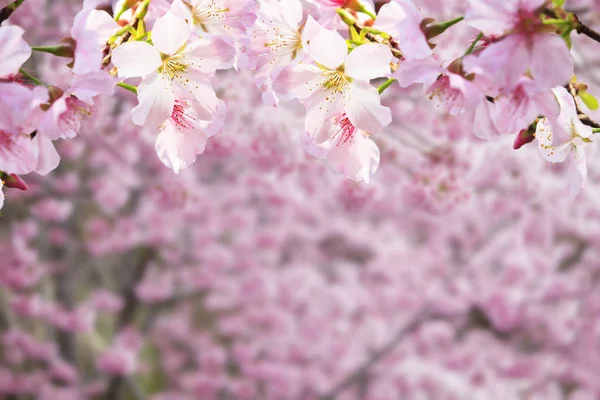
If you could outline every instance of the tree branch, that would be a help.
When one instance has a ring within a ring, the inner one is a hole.
[[[23,0],[17,0],[12,3],[8,5],[0,10],[0,24],[4,21],[9,18],[12,13],[17,10],[20,5],[25,1]]]
[[[155,258],[156,254],[155,250],[151,248],[143,248],[137,264],[135,265],[131,279],[126,284],[124,288],[124,305],[119,315],[115,332],[121,329],[132,320],[139,304],[139,302],[134,291],[135,284],[140,281],[143,277],[151,260]],[[107,399],[120,399],[119,394],[123,384],[125,382],[136,399],[143,399],[144,395],[132,379],[115,376],[110,380],[105,397]]]
[[[360,366],[354,370],[351,374],[333,387],[327,394],[320,396],[320,400],[333,400],[340,392],[353,385],[362,381],[368,374],[370,369],[376,364],[388,355],[409,335],[418,329],[424,322],[438,318],[438,316],[434,314],[425,307],[412,321],[402,327],[395,333],[390,341],[380,348],[372,353],[370,357]]]
[[[578,34],[582,34],[600,43],[600,33],[592,29],[579,21],[578,22],[576,30]]]

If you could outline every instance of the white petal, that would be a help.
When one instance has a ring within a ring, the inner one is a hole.
[[[139,104],[132,110],[133,122],[138,125],[147,127],[151,129],[157,129],[171,116],[174,104],[174,97],[170,81],[161,74],[153,74],[142,81],[138,88],[138,100]]]
[[[565,160],[572,146],[570,142],[567,142],[557,146],[553,145],[553,129],[549,119],[543,118],[537,123],[535,136],[537,140],[538,146],[537,146],[540,153],[547,161],[555,163],[562,162]]]
[[[390,108],[380,105],[380,96],[376,89],[368,84],[352,83],[349,87],[345,100],[345,110],[352,124],[356,127],[370,133],[377,133],[391,122],[392,118]]]
[[[176,88],[176,93],[181,93],[186,92],[203,105],[204,110],[211,114],[215,114],[219,106],[220,102],[216,95],[211,83],[211,77],[197,71],[191,70],[184,75],[186,79],[189,79],[189,82],[175,81],[173,83]]]
[[[388,75],[390,72],[390,63],[393,57],[388,47],[381,44],[364,44],[354,49],[348,56],[345,63],[345,74],[357,80],[364,80],[366,81]]]
[[[285,0],[285,6],[282,7],[283,16],[290,27],[294,28],[298,27],[303,17],[303,10],[302,5],[299,0]]]
[[[184,19],[177,17],[170,12],[165,15],[156,21],[152,30],[152,40],[155,47],[163,54],[172,55],[176,53],[187,41],[190,35],[190,28]]]
[[[336,69],[343,64],[346,58],[348,49],[346,42],[339,33],[321,27],[318,33],[313,36],[312,37],[307,45],[307,51],[310,57],[316,62],[332,70]]]
[[[570,167],[569,180],[569,194],[572,200],[585,185],[587,181],[587,170],[585,154],[583,146],[575,146],[575,151],[574,158]]]
[[[160,54],[158,50],[150,44],[143,42],[128,42],[116,48],[113,52],[111,59],[118,71],[119,77],[123,78],[136,77],[143,77],[157,70],[162,64]]]

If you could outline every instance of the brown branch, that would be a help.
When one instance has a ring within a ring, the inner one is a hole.
[[[595,41],[600,43],[600,33],[592,29],[579,21],[576,28],[576,32],[579,34],[582,34],[590,38]]]
[[[12,3],[1,9],[0,10],[0,24],[4,21],[9,18],[12,13],[17,10],[20,5],[25,1],[23,0],[17,0]]]
[[[581,122],[585,125],[589,126],[593,128],[600,128],[600,123],[593,120],[586,114],[582,111],[577,101],[578,91],[576,85],[570,82],[566,87],[569,92],[573,98],[578,116]]]
[[[123,328],[127,323],[131,322],[139,305],[139,301],[136,296],[134,290],[135,284],[142,279],[150,263],[156,256],[156,251],[151,248],[143,248],[139,257],[138,263],[134,266],[131,278],[124,286],[124,305],[118,317],[116,330]],[[136,399],[143,399],[144,395],[135,382],[131,379],[114,376],[110,380],[105,397],[107,399],[120,399],[119,394],[120,394],[123,383],[127,384],[134,395]]]

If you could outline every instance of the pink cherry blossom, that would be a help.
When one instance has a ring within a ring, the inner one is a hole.
[[[383,5],[379,11],[374,27],[388,34],[396,40],[402,52],[402,55],[406,60],[427,58],[433,54],[426,37],[421,28],[421,24],[423,17],[415,5],[411,0],[394,0]]]
[[[540,19],[540,7],[544,5],[544,0],[526,0],[506,2],[498,1],[469,0],[470,5],[465,17],[465,21],[488,36],[499,38],[488,46],[478,55],[478,63],[483,72],[493,78],[499,86],[510,88],[515,85],[521,76],[529,69],[538,85],[547,88],[563,84],[569,80],[573,74],[574,63],[566,44],[561,37],[553,33],[546,33]]]
[[[173,169],[175,173],[187,168],[195,161],[197,155],[204,152],[208,137],[212,136],[218,132],[223,125],[225,114],[225,104],[220,102],[215,115],[194,99],[176,97],[172,115],[160,129],[156,142],[156,150],[159,157],[164,164]]]
[[[102,2],[98,0],[85,0],[83,4],[83,9],[75,16],[71,32],[71,36],[75,41],[74,62],[72,70],[74,74],[81,75],[98,72],[102,69],[103,50],[109,38],[118,31],[119,26],[106,11],[98,10],[95,8]]]
[[[196,39],[187,43],[191,32],[184,20],[169,13],[157,20],[152,31],[153,45],[143,42],[128,42],[114,50],[112,60],[118,70],[119,76],[123,78],[136,77],[144,77],[138,89],[138,105],[133,111],[133,123],[155,129],[159,127],[172,115],[175,102],[172,86],[177,86],[182,90],[190,93],[214,114],[219,103],[209,82],[212,73],[233,63],[234,49],[221,39]]]
[[[483,98],[483,94],[476,84],[458,73],[454,73],[447,69],[442,68],[433,60],[429,58],[415,60],[409,60],[404,62],[399,66],[394,75],[402,87],[407,87],[415,83],[422,83],[426,90],[426,94],[431,99],[435,99],[438,105],[451,115],[457,115],[474,110],[479,104]]]
[[[303,100],[307,109],[307,132],[315,132],[319,130],[329,110],[337,109],[338,104],[343,104],[343,109],[354,126],[369,132],[378,132],[391,121],[389,109],[380,105],[378,92],[368,83],[372,79],[389,74],[392,55],[388,47],[380,44],[366,44],[358,47],[348,54],[345,40],[336,32],[322,28],[309,20],[305,29],[312,32],[307,49],[308,54],[318,65],[302,64],[289,71],[282,72],[275,81],[275,89],[280,93],[287,93],[287,97],[293,97]]]

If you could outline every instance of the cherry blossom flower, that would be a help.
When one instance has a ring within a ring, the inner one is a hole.
[[[31,55],[31,49],[22,37],[24,30],[17,26],[0,26],[0,58],[2,62],[0,66],[0,78],[8,78],[18,73],[20,68],[23,64]]]
[[[527,0],[506,2],[502,0],[469,0],[470,6],[465,15],[465,21],[488,36],[493,37],[499,37],[498,41],[492,43],[478,54],[478,64],[484,74],[488,75],[501,87],[511,88],[526,71],[530,70],[537,84],[546,88],[551,88],[563,84],[569,80],[573,74],[574,62],[564,41],[559,35],[546,32],[539,16],[540,8],[545,4],[545,0]]]
[[[421,24],[423,17],[415,5],[411,0],[395,0],[383,5],[380,9],[377,16],[374,27],[388,34],[397,41],[403,56],[406,60],[427,58],[433,54],[426,37],[421,28]]]
[[[58,88],[53,88],[52,90],[55,97],[41,119],[40,124],[38,129],[40,134],[51,140],[72,138],[79,134],[81,123],[81,119],[85,116],[90,114],[93,104],[93,98],[99,95],[109,95],[113,93],[116,80],[103,71],[84,75],[75,75],[70,85],[65,92]]]
[[[368,132],[378,132],[391,121],[390,109],[381,105],[378,91],[368,83],[372,79],[388,75],[390,71],[391,53],[387,46],[373,43],[361,45],[354,49],[348,55],[346,41],[336,32],[322,28],[309,20],[305,28],[314,33],[310,37],[310,42],[307,46],[307,53],[318,65],[301,64],[289,71],[284,71],[279,75],[274,83],[276,91],[286,98],[294,97],[303,101],[307,109],[307,131],[314,132],[319,131],[328,112],[337,108],[340,103],[353,125]]]
[[[46,89],[42,87],[29,88],[15,82],[0,83],[0,129],[6,133],[19,134],[28,134],[36,130],[43,113],[39,106],[48,101],[48,94]]]
[[[539,87],[533,79],[523,76],[515,88],[506,94],[502,94],[495,98],[493,103],[489,101],[482,101],[476,110],[474,131],[477,136],[483,139],[493,139],[506,134],[514,134],[528,127],[539,115],[543,115],[550,119],[556,118],[559,112],[559,108],[552,90]]]
[[[584,149],[586,144],[595,140],[593,135],[592,128],[582,123],[579,118],[573,97],[569,93],[564,87],[556,87],[553,91],[560,106],[560,113],[555,121],[545,118],[540,119],[537,125],[535,136],[539,145],[538,148],[542,156],[548,161],[554,163],[564,162],[571,155],[571,166],[569,176],[569,193],[571,197],[575,197],[587,181],[587,169]]]
[[[202,34],[207,33],[221,35],[229,35],[243,33],[251,27],[256,19],[256,15],[255,8],[258,3],[253,0],[175,0],[170,11],[176,16],[184,19],[190,22],[195,28],[194,30]]]
[[[253,27],[252,48],[252,57],[255,61],[256,75],[256,84],[263,92],[263,100],[266,104],[275,105],[278,100],[272,89],[272,79],[276,77],[283,68],[291,68],[304,58],[306,39],[304,35],[303,12],[302,5],[299,0],[289,0],[284,3],[280,0],[267,0],[260,3],[260,7],[257,13],[257,21]]]
[[[184,20],[169,13],[157,20],[152,31],[153,45],[143,42],[127,42],[114,50],[112,60],[121,78],[142,77],[142,82],[138,88],[138,105],[133,111],[133,123],[154,129],[158,128],[172,115],[175,102],[173,86],[178,86],[182,90],[189,92],[211,112],[215,113],[219,103],[210,83],[211,76],[216,70],[233,65],[234,49],[220,38],[198,39],[188,42],[190,31]]]
[[[160,129],[155,146],[158,156],[166,166],[173,169],[175,173],[192,165],[198,155],[204,151],[208,137],[215,135],[223,124],[225,115],[225,104],[220,102],[215,114],[193,98],[176,97],[172,115]]]
[[[1,179],[0,182],[0,210],[3,208],[5,199],[5,194],[4,196],[3,189],[4,183]]]
[[[74,62],[72,70],[74,74],[82,75],[97,72],[101,70],[104,55],[103,50],[109,38],[118,30],[119,26],[106,11],[95,9],[103,0],[85,0],[83,4],[83,8],[75,17],[71,31],[71,36],[75,41]]]
[[[320,158],[325,158],[335,171],[341,172],[348,178],[358,182],[369,182],[371,177],[376,171],[379,165],[380,157],[379,147],[370,139],[368,134],[354,126],[344,112],[331,115],[322,128],[319,134],[315,137],[308,133],[305,142],[306,149],[311,154]]]
[[[426,90],[426,94],[431,99],[435,99],[438,105],[451,115],[458,115],[475,109],[483,98],[483,94],[477,85],[460,74],[451,72],[452,65],[447,69],[443,68],[431,58],[426,58],[417,60],[408,60],[400,64],[394,75],[398,80],[400,86],[407,87],[415,83],[422,83]]]

